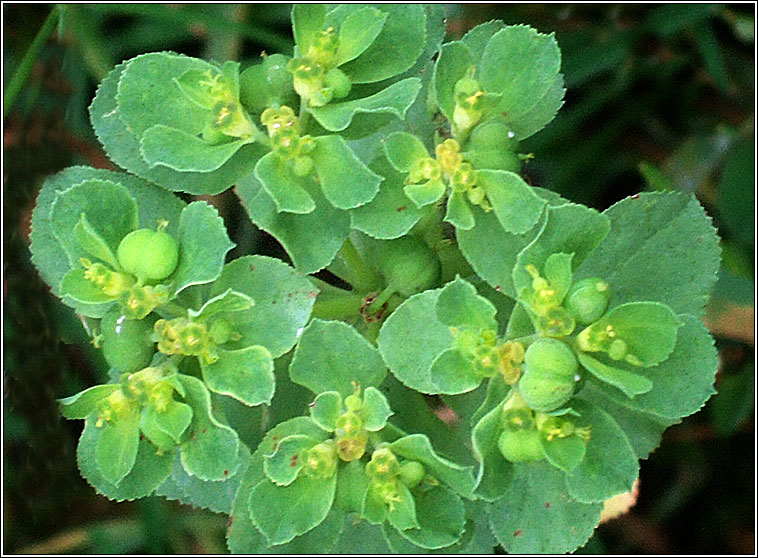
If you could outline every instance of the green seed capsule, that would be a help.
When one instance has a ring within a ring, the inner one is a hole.
[[[559,408],[567,402],[574,394],[574,377],[534,373],[527,369],[520,379],[518,385],[522,396],[531,408],[538,411],[549,412]]]
[[[377,251],[378,259],[377,266],[386,279],[388,285],[392,285],[397,292],[404,296],[410,296],[434,286],[439,279],[441,268],[440,262],[435,251],[431,249],[422,241],[412,236],[408,236],[382,243],[381,249]]]
[[[515,134],[507,124],[502,120],[498,118],[486,119],[472,130],[468,145],[469,151],[487,151],[494,150],[514,153],[518,148],[518,142],[515,138]],[[476,168],[484,168],[479,166],[475,164]]]
[[[524,358],[525,365],[528,370],[534,373],[556,375],[573,378],[578,369],[578,364],[573,352],[568,346],[559,340],[548,338],[539,338],[527,348]]]
[[[544,456],[541,445],[538,430],[504,430],[498,439],[498,448],[503,456],[509,461],[517,463],[541,460]]]
[[[605,313],[608,307],[610,296],[610,290],[607,283],[598,278],[589,278],[576,282],[571,288],[567,296],[565,304],[566,308],[579,324],[588,325],[600,319]]]
[[[110,366],[122,372],[135,372],[148,366],[155,351],[155,347],[150,338],[153,328],[153,320],[135,320],[127,319],[119,309],[112,309],[102,318],[101,329],[103,337],[103,352],[106,360]]]
[[[179,257],[179,247],[175,239],[163,231],[157,231],[150,229],[139,229],[130,233],[122,239],[117,249],[117,255],[119,263],[126,272],[145,279],[155,281],[164,279],[173,273],[177,266]]]
[[[400,468],[399,479],[407,488],[414,488],[420,484],[426,473],[424,466],[420,462],[414,461],[405,461]]]

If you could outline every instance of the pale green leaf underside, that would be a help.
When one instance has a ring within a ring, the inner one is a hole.
[[[465,511],[462,500],[458,495],[444,487],[438,487],[427,492],[414,494],[416,512],[419,528],[399,531],[402,536],[414,544],[423,548],[436,549],[447,547],[457,542],[463,534],[465,525]]]
[[[339,40],[337,52],[337,66],[345,63],[356,58],[368,48],[380,32],[387,18],[387,14],[373,8],[366,7],[348,15],[342,23],[339,30]]]
[[[81,247],[90,255],[103,261],[114,269],[119,269],[119,264],[113,249],[108,243],[89,222],[87,218],[86,213],[82,213],[79,220],[74,229],[76,239]]]
[[[61,407],[61,413],[65,418],[72,419],[86,419],[93,411],[97,410],[98,403],[120,388],[119,384],[104,384],[92,387],[69,397],[57,400]]]
[[[312,107],[308,109],[321,126],[330,131],[342,131],[348,127],[356,114],[391,114],[401,119],[405,117],[406,112],[416,98],[421,88],[421,81],[417,78],[408,78],[393,84],[377,93],[366,97],[344,102],[330,103],[322,107]]]
[[[305,188],[303,184],[310,180],[306,177],[298,177],[293,171],[291,161],[282,158],[274,152],[270,152],[261,158],[255,168],[255,176],[269,195],[276,205],[277,211],[299,214],[307,214],[312,212],[316,206],[314,201]]]
[[[228,395],[248,405],[258,405],[264,403],[270,403],[275,391],[275,380],[273,370],[273,361],[270,353],[265,347],[254,345],[241,349],[228,351],[219,349],[219,358],[216,362],[209,364],[201,364],[203,379],[210,390],[223,395]]]
[[[180,172],[195,172],[206,173],[217,170],[225,163],[244,145],[253,142],[252,138],[235,140],[225,143],[214,145],[210,145],[196,135],[160,124],[158,124],[145,131],[141,139],[140,146],[141,155],[151,167],[161,165]]]
[[[398,171],[404,173],[408,173],[416,161],[429,157],[427,150],[423,143],[417,136],[404,132],[396,132],[387,136],[384,143],[384,147],[387,158],[393,167]]]
[[[650,380],[639,374],[605,364],[582,352],[577,352],[577,357],[581,365],[591,373],[598,379],[621,390],[626,396],[631,398],[648,392],[654,387]]]

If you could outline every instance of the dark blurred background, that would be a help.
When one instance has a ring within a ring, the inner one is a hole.
[[[666,431],[661,447],[642,465],[639,498],[630,513],[601,526],[581,553],[705,554],[755,554],[754,301],[754,205],[755,5],[745,4],[593,5],[448,5],[448,37],[454,40],[476,24],[493,19],[529,24],[544,33],[554,32],[562,51],[567,90],[565,105],[554,122],[521,146],[535,156],[524,168],[529,181],[601,210],[627,196],[643,190],[678,190],[695,193],[712,217],[722,239],[723,263],[706,319],[719,349],[718,394],[698,413]],[[50,294],[29,262],[28,235],[34,199],[45,177],[73,164],[113,168],[93,134],[86,111],[98,83],[116,63],[147,51],[170,50],[208,59],[252,61],[263,51],[292,53],[288,5],[187,5],[113,4],[52,6],[4,3],[4,153],[3,182],[4,240],[3,544],[5,553],[223,553],[226,517],[155,498],[117,505],[97,495],[77,473],[75,449],[82,422],[61,420],[54,400],[106,380],[106,364],[90,344],[78,318]],[[249,223],[230,191],[211,200],[220,208],[237,248],[234,255],[277,249]]]

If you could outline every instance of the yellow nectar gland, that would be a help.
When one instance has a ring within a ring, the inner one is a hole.
[[[521,365],[524,361],[525,351],[522,343],[507,341],[498,348],[498,366],[501,373],[506,384],[511,385],[517,383],[521,375],[522,369]]]
[[[462,155],[460,153],[460,147],[457,141],[453,139],[448,139],[436,146],[435,151],[436,158],[444,174],[449,178],[456,171],[463,161]]]

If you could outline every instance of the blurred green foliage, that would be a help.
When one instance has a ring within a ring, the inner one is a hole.
[[[494,4],[460,5],[447,5],[449,39],[456,39],[476,24],[496,18],[555,33],[562,51],[567,90],[565,105],[553,123],[522,145],[533,156],[524,168],[529,181],[601,210],[638,191],[675,189],[696,193],[714,220],[723,241],[723,265],[707,318],[720,350],[719,392],[705,410],[669,430],[660,448],[642,466],[639,501],[629,514],[600,527],[583,553],[754,553],[754,287],[755,143],[754,137],[755,15],[753,4],[586,5]],[[6,552],[181,553],[224,552],[225,517],[154,498],[118,506],[95,494],[77,472],[74,455],[80,423],[61,421],[55,400],[103,380],[107,366],[87,342],[86,325],[47,293],[28,260],[28,226],[37,190],[46,176],[74,163],[109,168],[89,123],[87,109],[98,83],[116,63],[141,53],[165,49],[209,59],[252,61],[263,51],[292,53],[288,5],[142,4],[61,4],[50,20],[51,5],[4,4],[4,89],[19,83],[18,95],[6,98],[4,137],[4,370],[4,548]],[[282,255],[274,241],[256,231],[229,193],[214,198],[238,247],[231,256],[255,252]],[[24,60],[37,35],[39,48]]]

